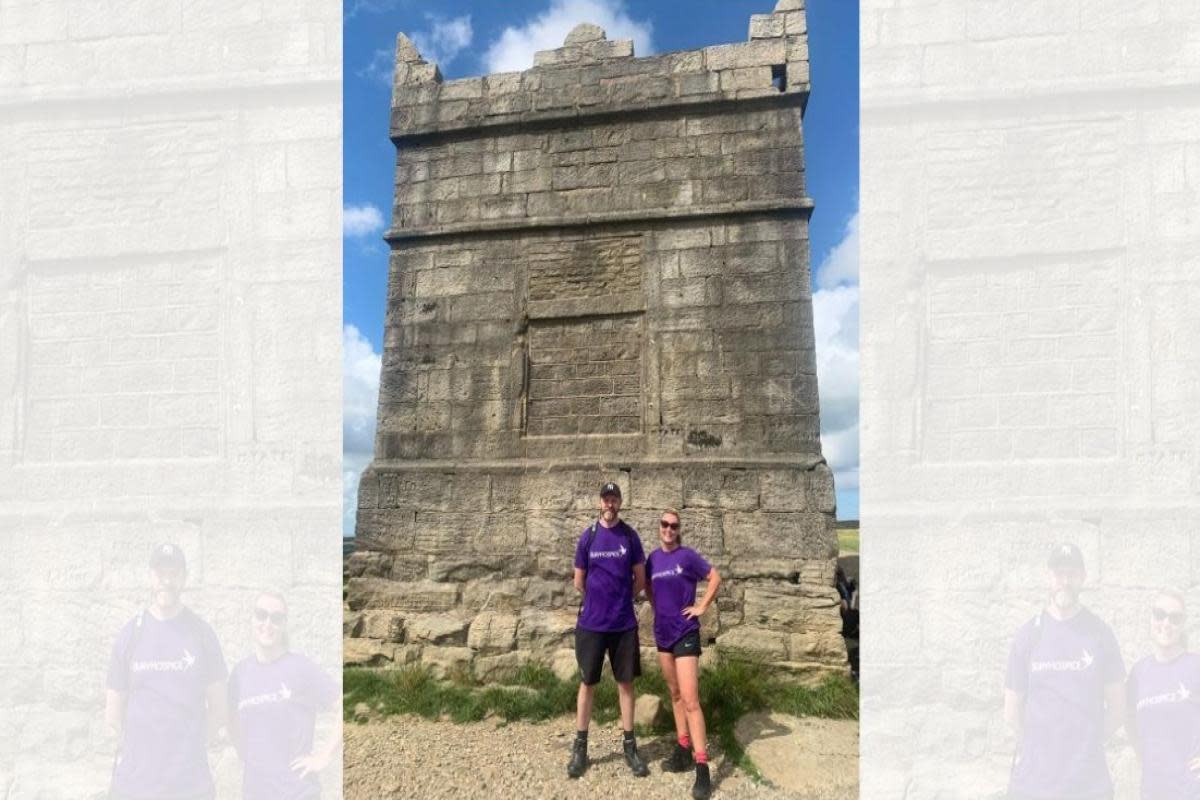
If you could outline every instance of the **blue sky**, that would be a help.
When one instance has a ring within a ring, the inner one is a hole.
[[[534,51],[561,46],[565,33],[578,22],[594,22],[605,28],[609,39],[633,38],[637,56],[747,40],[750,15],[772,11],[775,0],[624,0],[511,0],[502,3],[474,0],[345,0],[344,45],[344,477],[346,504],[343,532],[351,533],[357,476],[370,460],[379,376],[387,270],[387,247],[380,237],[390,215],[395,151],[387,136],[395,34],[408,33],[427,60],[437,62],[446,80],[532,66]],[[807,187],[816,204],[810,228],[823,447],[836,475],[839,519],[858,519],[858,3],[847,0],[807,0],[812,87],[804,124]]]

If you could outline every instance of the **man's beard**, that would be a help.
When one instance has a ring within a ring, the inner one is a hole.
[[[154,598],[157,605],[163,608],[170,608],[178,604],[180,601],[181,594],[179,590],[169,589],[162,589],[155,592]]]
[[[1079,602],[1079,592],[1072,589],[1058,589],[1052,596],[1052,601],[1056,607],[1062,610],[1070,610],[1078,606]]]

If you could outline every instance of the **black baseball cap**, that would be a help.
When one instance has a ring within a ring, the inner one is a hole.
[[[1065,542],[1056,544],[1050,550],[1047,562],[1050,569],[1065,567],[1076,567],[1080,569],[1084,568],[1083,554],[1077,545]]]
[[[614,494],[619,498],[621,498],[621,491],[618,485],[613,482],[607,482],[600,488],[600,496],[603,497],[610,494]]]
[[[152,552],[150,562],[151,568],[168,567],[176,567],[186,571],[186,560],[182,549],[173,543],[162,543],[155,546]]]

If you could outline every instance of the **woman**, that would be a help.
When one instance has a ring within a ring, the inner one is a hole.
[[[1173,591],[1161,591],[1151,607],[1150,628],[1154,654],[1144,658],[1132,668],[1128,682],[1129,731],[1142,763],[1141,797],[1145,800],[1184,800],[1200,799],[1200,655],[1187,652],[1185,603],[1181,594]]]
[[[263,591],[255,600],[251,622],[255,653],[236,665],[229,679],[230,728],[243,763],[243,797],[247,800],[315,800],[321,791],[317,774],[328,765],[341,740],[341,721],[338,715],[327,739],[319,747],[313,748],[316,714],[337,709],[337,686],[329,676],[305,656],[289,652],[287,631],[288,609],[282,595]]]
[[[660,519],[660,548],[646,557],[647,590],[654,612],[654,630],[661,668],[670,690],[678,740],[672,754],[662,765],[665,771],[682,772],[689,768],[694,757],[696,777],[692,792],[694,798],[701,800],[711,795],[711,783],[707,759],[705,722],[699,701],[698,678],[698,658],[701,652],[699,619],[711,605],[720,584],[720,576],[708,562],[692,549],[682,546],[680,516],[674,509],[666,509]],[[707,587],[701,602],[695,602],[697,582],[707,580]]]

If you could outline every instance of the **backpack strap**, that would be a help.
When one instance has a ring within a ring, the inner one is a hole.
[[[585,555],[584,580],[584,588],[581,594],[579,608],[577,612],[577,616],[581,616],[585,600],[586,590],[586,578],[590,561],[590,549],[594,541],[598,520],[593,522],[585,531],[583,545]]]
[[[125,671],[125,678],[126,694],[130,688],[132,673],[132,659],[137,645],[140,641],[144,628],[144,618],[147,611],[142,608],[135,617],[133,623],[133,629],[127,642],[122,655],[122,659]]]

